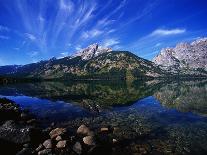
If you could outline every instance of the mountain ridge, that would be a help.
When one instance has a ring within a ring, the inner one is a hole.
[[[157,78],[181,76],[207,76],[206,62],[207,42],[207,38],[203,38],[190,43],[180,43],[174,48],[168,48],[162,49],[160,53],[153,60],[153,62],[140,57],[128,51],[114,51],[110,48],[100,46],[96,43],[89,46],[77,52],[73,55],[58,59],[54,58],[47,60],[20,66],[16,65],[12,66],[0,66],[0,76],[21,77],[47,79],[56,79],[60,78],[67,79],[127,79],[152,78]],[[191,65],[192,57],[194,61]],[[203,56],[202,59],[197,56]],[[199,61],[203,64],[198,63]]]
[[[156,77],[160,76],[164,74],[161,69],[155,66],[152,62],[145,59],[141,58],[130,52],[126,51],[114,51],[110,48],[101,47],[97,44],[93,44],[83,49],[71,56],[58,59],[53,58],[47,61],[42,61],[35,63],[24,65],[17,68],[14,72],[9,72],[4,75],[15,77],[41,78],[46,79],[63,78],[72,79],[70,78],[81,79],[112,79],[110,78],[117,79],[135,78],[146,77]]]

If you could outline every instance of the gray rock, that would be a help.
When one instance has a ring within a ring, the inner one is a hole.
[[[84,49],[81,50],[75,53],[72,57],[76,57],[79,56],[84,60],[88,60],[98,56],[101,54],[109,52],[113,51],[112,50],[111,48],[105,48],[101,47],[97,44],[95,44],[97,43],[93,44]]]
[[[46,139],[48,140],[44,141],[43,146],[47,149],[51,149],[52,147],[52,140],[50,139]]]

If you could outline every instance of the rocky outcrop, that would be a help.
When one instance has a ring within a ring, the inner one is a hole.
[[[79,56],[84,60],[88,60],[96,57],[101,54],[109,52],[113,51],[112,50],[111,48],[105,48],[100,46],[96,43],[91,45],[90,45],[86,48],[79,51],[75,53],[72,57],[76,57]]]
[[[198,74],[207,75],[207,38],[203,38],[195,41],[191,43],[180,43],[174,48],[170,48],[162,49],[160,53],[153,60],[154,63],[161,66],[163,68],[174,73],[181,72],[179,73],[188,74]]]
[[[27,148],[29,144],[34,145],[38,144],[42,139],[44,137],[41,130],[38,128],[35,120],[32,115],[29,115],[29,113],[20,109],[18,105],[12,101],[5,98],[0,98],[0,147],[1,153],[12,154],[10,155],[15,154],[19,151],[18,155],[23,154],[31,154],[31,150],[27,149]]]

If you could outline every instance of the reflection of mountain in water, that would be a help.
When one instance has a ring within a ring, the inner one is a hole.
[[[90,81],[86,82],[54,82],[30,83],[10,85],[0,86],[0,95],[11,96],[17,96],[22,95],[34,97],[43,98],[49,99],[55,101],[59,100],[64,101],[70,103],[75,103],[81,106],[94,111],[98,112],[102,109],[117,105],[126,105],[135,103],[138,100],[150,96],[154,96],[160,101],[163,106],[170,108],[175,108],[183,112],[189,112],[191,111],[198,114],[207,115],[207,91],[206,89],[207,85],[206,81],[179,81],[168,83],[164,81],[149,81],[145,82],[141,81],[130,81],[132,82],[121,81],[117,82],[113,81]]]
[[[154,95],[161,103],[164,106],[170,108],[174,108],[182,112],[191,112],[202,115],[207,115],[207,81],[179,81],[179,82],[168,84],[160,88]]]
[[[0,88],[0,95],[8,95],[12,96],[20,94],[27,96],[32,96],[42,98],[47,98],[53,100],[61,100],[67,102],[72,102],[88,108],[93,109],[93,110],[116,105],[122,105],[131,104],[140,99],[149,96],[153,94],[157,88],[157,85],[149,84],[142,82],[135,81],[131,82],[111,82],[107,81],[103,82],[96,82],[77,82],[73,83],[67,82],[51,82],[33,83],[19,84],[1,87]]]

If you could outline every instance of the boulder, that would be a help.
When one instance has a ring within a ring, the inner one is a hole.
[[[53,129],[49,134],[51,138],[51,139],[56,138],[56,137],[64,134],[65,132],[66,134],[66,129],[64,128],[55,128],[57,129]]]

